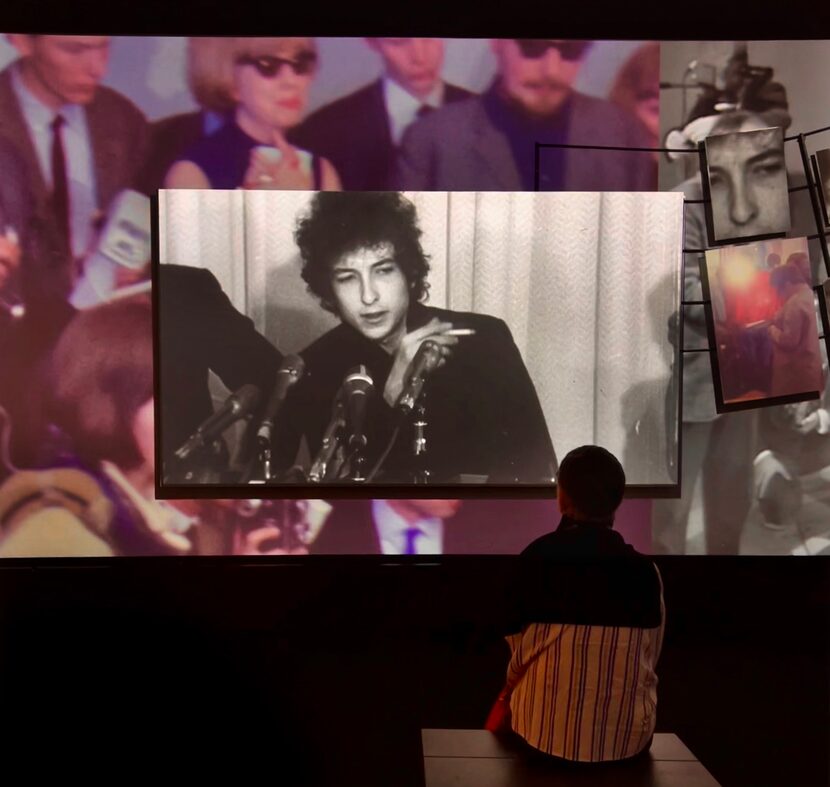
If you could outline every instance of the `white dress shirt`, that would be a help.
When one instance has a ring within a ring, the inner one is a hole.
[[[51,155],[53,135],[51,124],[58,113],[66,120],[61,130],[67,170],[67,182],[69,194],[69,217],[73,255],[78,258],[85,256],[92,233],[92,218],[98,206],[92,145],[84,107],[76,104],[65,104],[56,111],[48,107],[28,90],[17,67],[12,72],[12,87],[18,100],[47,188],[52,189]]]
[[[421,531],[414,541],[414,554],[443,554],[443,520],[437,517],[423,518],[410,522],[392,508],[387,500],[372,500],[372,516],[383,554],[390,555],[405,554],[407,541],[406,531],[411,528],[416,528]]]
[[[423,100],[414,97],[391,79],[383,78],[383,92],[387,115],[389,121],[391,136],[395,146],[399,145],[406,129],[416,118],[418,112],[424,104],[436,109],[442,106],[444,94],[444,82],[439,80],[432,92]]]

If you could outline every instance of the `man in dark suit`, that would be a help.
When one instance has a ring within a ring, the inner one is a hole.
[[[385,190],[390,188],[396,152],[404,132],[414,121],[435,109],[471,96],[468,91],[445,82],[441,78],[444,49],[443,40],[436,38],[369,38],[366,43],[382,57],[384,71],[380,78],[366,86],[319,109],[289,136],[292,142],[330,161],[340,177],[344,190]]]
[[[10,142],[0,137],[0,172],[4,173],[0,181],[0,329],[11,317],[10,308],[20,301],[19,283],[19,269],[23,253],[23,241],[28,239],[33,210],[33,200],[27,177],[25,165],[21,157]]]
[[[32,256],[21,269],[24,296],[29,300],[64,300],[70,295],[79,271],[77,261],[83,258],[94,235],[93,220],[121,190],[130,186],[144,155],[147,122],[140,110],[121,94],[100,85],[107,66],[110,40],[104,36],[15,35],[8,37],[21,56],[0,73],[0,134],[12,143],[24,161],[41,226],[40,232],[48,252]]]
[[[498,75],[488,90],[479,97],[442,108],[408,129],[399,152],[394,187],[404,190],[535,190],[535,143],[566,144],[630,147],[649,147],[648,137],[635,119],[608,101],[586,96],[572,89],[590,42],[540,39],[494,39],[492,44],[498,63]],[[622,151],[545,148],[539,156],[539,186],[540,190],[625,191],[656,190],[652,154]]]
[[[252,384],[259,388],[263,404],[270,395],[282,357],[278,350],[254,328],[252,321],[235,309],[214,276],[206,269],[166,264],[158,267],[159,373],[162,455],[165,460],[214,412],[208,386],[208,372],[213,371],[231,391],[246,384]]]
[[[332,500],[333,509],[319,535],[310,548],[311,554],[517,554],[533,539],[549,530],[555,514],[555,502],[548,500],[417,499],[377,500]]]
[[[296,237],[304,265],[302,274],[310,290],[343,321],[303,351],[307,374],[294,391],[285,428],[305,435],[312,457],[319,451],[335,399],[345,377],[362,365],[373,381],[374,395],[367,404],[364,458],[367,470],[385,456],[377,481],[412,482],[421,467],[429,471],[429,482],[487,481],[497,483],[550,483],[556,467],[555,454],[535,389],[506,323],[493,317],[432,308],[419,303],[426,293],[428,265],[420,243],[415,206],[399,193],[318,193],[308,214],[299,222]],[[397,407],[415,358],[424,342],[431,341],[441,359],[424,386],[424,413],[415,418],[402,418]],[[425,421],[426,461],[421,466],[412,446],[418,436],[414,421]],[[297,444],[286,434],[275,448],[285,450]]]

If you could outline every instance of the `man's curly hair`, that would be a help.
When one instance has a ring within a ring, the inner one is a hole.
[[[297,221],[294,237],[302,258],[302,276],[310,291],[320,298],[322,307],[337,314],[332,290],[331,271],[334,264],[345,254],[361,249],[378,247],[389,242],[393,247],[395,260],[410,286],[411,303],[426,300],[428,285],[426,280],[429,270],[428,257],[422,249],[415,205],[401,194],[396,192],[320,192],[312,199],[309,211]]]

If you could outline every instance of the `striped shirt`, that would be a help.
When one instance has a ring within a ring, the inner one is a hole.
[[[512,653],[507,676],[507,691],[512,690],[510,702],[513,730],[538,750],[564,759],[587,762],[624,759],[643,751],[655,729],[656,693],[657,679],[655,667],[661,649],[665,620],[661,581],[660,625],[654,628],[642,628],[564,623],[529,623],[520,632],[507,637]]]

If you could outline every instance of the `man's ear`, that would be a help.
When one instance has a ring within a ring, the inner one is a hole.
[[[34,40],[35,36],[26,34],[8,34],[6,37],[9,42],[18,52],[21,57],[28,57],[32,55],[34,51]]]
[[[557,499],[559,511],[562,516],[571,515],[573,512],[573,505],[570,499],[561,484],[557,483]]]

